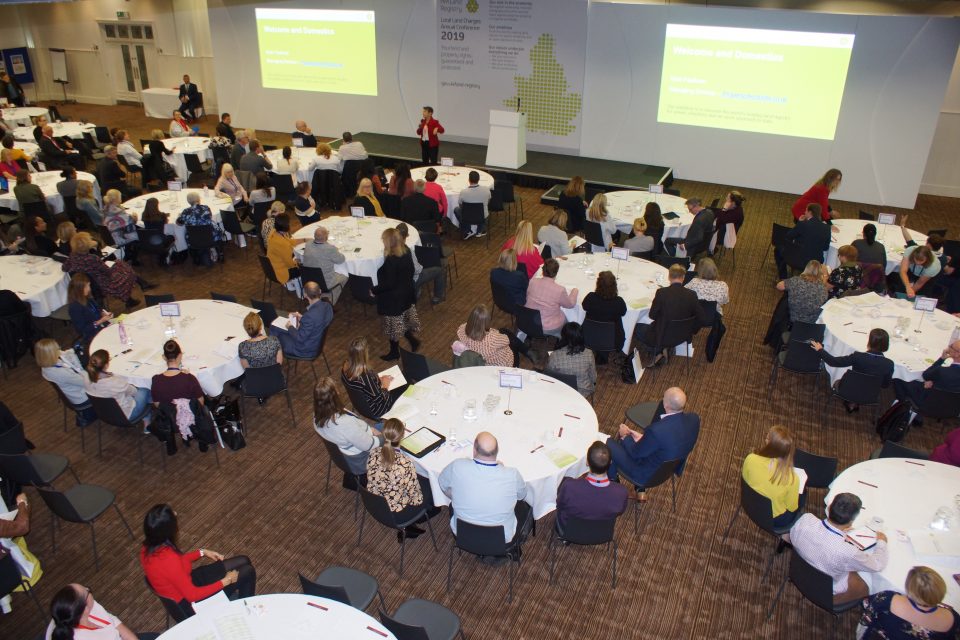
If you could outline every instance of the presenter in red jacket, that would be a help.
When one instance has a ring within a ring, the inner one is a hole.
[[[792,207],[793,216],[796,222],[802,217],[808,204],[815,203],[819,204],[821,208],[821,216],[824,222],[829,222],[833,216],[828,201],[830,194],[838,189],[842,180],[842,174],[839,169],[831,168],[795,202]]]
[[[439,145],[439,141],[438,134],[442,134],[446,132],[440,122],[433,117],[434,109],[429,106],[424,106],[422,112],[423,117],[417,129],[417,135],[420,136],[422,157],[423,164],[435,165],[438,163]]]
[[[181,552],[177,544],[178,532],[177,514],[169,504],[159,504],[151,508],[144,518],[144,542],[139,555],[145,576],[151,587],[158,595],[178,603],[183,607],[204,599],[222,590],[231,599],[249,597],[255,594],[256,572],[246,555],[225,559],[220,553],[204,548],[185,553]],[[193,568],[192,564],[202,558],[208,558],[214,562]]]

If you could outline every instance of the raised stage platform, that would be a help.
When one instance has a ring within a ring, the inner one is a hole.
[[[440,149],[443,156],[452,157],[457,165],[466,165],[494,173],[529,178],[531,182],[540,182],[548,189],[553,183],[566,182],[574,175],[581,175],[587,184],[604,190],[615,189],[646,189],[651,184],[660,184],[668,188],[673,181],[672,168],[576,156],[533,151],[527,151],[527,163],[518,169],[485,166],[486,146],[446,141],[442,141]],[[353,134],[354,140],[362,142],[370,156],[419,165],[421,160],[419,143],[415,136],[398,136],[361,132]]]

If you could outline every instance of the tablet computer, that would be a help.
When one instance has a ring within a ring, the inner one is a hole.
[[[400,448],[404,451],[417,458],[421,458],[443,445],[446,440],[445,437],[426,427],[421,428],[402,439],[400,443]]]
[[[674,220],[679,218],[679,215],[676,213],[671,211],[671,212],[664,213],[662,217],[668,220]]]

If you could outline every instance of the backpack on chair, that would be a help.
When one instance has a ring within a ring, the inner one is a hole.
[[[909,430],[910,412],[911,406],[909,402],[897,401],[882,414],[878,419],[876,425],[876,430],[882,442],[890,441],[893,442],[901,442]]]

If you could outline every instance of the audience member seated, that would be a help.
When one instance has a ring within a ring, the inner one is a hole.
[[[853,241],[852,245],[857,251],[859,262],[862,264],[875,264],[880,265],[885,269],[887,264],[887,260],[885,248],[882,243],[876,241],[877,229],[873,223],[867,223],[862,230],[862,237]]]
[[[857,640],[885,640],[919,638],[930,640],[949,640],[957,638],[960,633],[960,617],[954,609],[943,603],[947,591],[944,579],[934,570],[925,566],[915,566],[908,572],[905,584],[905,595],[891,590],[880,591],[866,598],[863,603],[863,609],[856,633]]]
[[[414,183],[414,192],[407,197],[402,199],[400,205],[400,219],[411,224],[419,222],[430,222],[439,223],[441,215],[438,203],[432,198],[424,194],[427,184],[424,180],[420,179]]]
[[[62,221],[57,227],[56,233],[57,241],[57,253],[66,256],[70,254],[70,242],[77,231],[73,222],[67,221]]]
[[[811,347],[820,353],[820,357],[827,365],[837,368],[851,367],[856,372],[880,378],[882,387],[887,388],[891,381],[894,370],[894,362],[883,355],[889,349],[889,336],[886,330],[879,328],[873,328],[868,335],[867,350],[863,352],[858,351],[845,356],[835,357],[824,350],[821,343],[814,341],[810,342]],[[849,403],[845,399],[844,404],[849,413],[859,409],[858,405]],[[839,384],[839,380],[834,386]]]
[[[615,344],[619,346],[623,344],[625,336],[622,324],[622,319],[627,310],[626,303],[618,294],[618,283],[613,273],[609,271],[601,271],[597,277],[595,290],[585,296],[582,305],[585,312],[585,319],[600,322],[612,322],[615,330]],[[597,361],[601,364],[606,364],[609,353],[596,353]]]
[[[524,541],[532,526],[532,510],[530,505],[524,501],[527,493],[526,485],[521,475],[515,468],[506,466],[496,461],[500,449],[494,434],[484,431],[476,435],[473,446],[473,459],[459,458],[447,465],[438,477],[438,486],[451,501],[454,514],[451,518],[450,526],[456,536],[456,519],[476,525],[490,527],[503,526],[505,541],[510,545]]]
[[[190,227],[195,226],[212,226],[212,237],[217,247],[199,256],[204,264],[210,264],[214,261],[222,259],[222,244],[226,237],[225,231],[220,224],[213,221],[212,213],[209,207],[201,203],[201,195],[196,191],[189,191],[186,197],[189,206],[183,210],[177,219],[176,224],[182,226]],[[195,262],[198,256],[194,256]]]
[[[412,179],[409,165],[405,163],[400,163],[395,167],[393,176],[388,185],[386,191],[389,195],[397,196],[403,200],[413,194],[415,185]]]
[[[459,203],[483,204],[483,221],[476,225],[471,224],[468,230],[462,222],[461,207],[456,207],[454,212],[460,222],[461,230],[465,240],[475,236],[482,237],[486,235],[486,223],[489,213],[488,203],[491,197],[490,189],[479,184],[480,176],[478,171],[469,171],[468,176],[468,186],[459,192]]]
[[[311,194],[311,184],[308,182],[300,182],[296,188],[296,197],[294,205],[295,212],[302,227],[320,221],[321,217],[319,212],[317,211],[315,202]]]
[[[851,245],[843,245],[838,250],[840,265],[831,271],[827,281],[830,297],[840,297],[843,293],[860,288],[863,275],[863,271],[858,261],[857,249]]]
[[[715,224],[717,235],[717,246],[723,246],[724,241],[728,223],[734,223],[734,230],[738,232],[744,221],[744,214],[742,205],[746,198],[738,191],[731,191],[727,195],[721,210],[715,210]]]
[[[277,216],[286,213],[286,205],[280,201],[275,201],[271,206],[267,213],[266,217],[261,225],[260,232],[260,236],[264,241],[270,237],[274,230]]]
[[[609,251],[613,244],[613,238],[618,234],[616,223],[608,214],[608,205],[605,193],[598,193],[591,201],[587,214],[587,220],[598,223],[601,227],[603,242],[602,246],[591,244],[591,249],[593,253],[600,253]]]
[[[549,246],[551,251],[551,257],[556,259],[571,253],[570,243],[568,239],[566,230],[568,218],[566,212],[562,209],[557,208],[554,212],[549,220],[548,224],[541,226],[537,233],[537,242],[543,245]]]
[[[688,212],[694,216],[685,236],[669,238],[664,241],[665,248],[670,255],[677,255],[677,249],[681,248],[690,259],[695,259],[699,254],[709,251],[709,244],[714,231],[714,214],[711,209],[703,207],[700,198],[690,198],[685,202]]]
[[[118,155],[124,159],[129,168],[142,168],[142,154],[136,148],[131,141],[129,132],[125,130],[119,130],[117,136],[117,149]]]
[[[352,202],[352,206],[364,208],[364,216],[385,217],[379,201],[373,191],[373,182],[368,178],[363,178],[359,183],[356,196]]]
[[[406,385],[402,385],[391,391],[387,391],[394,377],[387,375],[378,375],[371,370],[369,363],[368,347],[366,338],[361,337],[353,339],[348,348],[348,356],[341,369],[341,381],[346,388],[359,394],[366,402],[373,418],[378,418],[388,412],[393,405],[406,389]]]
[[[379,432],[372,429],[369,424],[346,409],[332,378],[324,377],[314,386],[314,429],[323,439],[336,445],[343,454],[352,473],[362,476],[367,472],[368,457],[373,450],[381,444],[383,437]]]
[[[664,231],[664,223],[662,213],[659,204],[655,202],[648,202],[645,206],[643,217],[646,224],[645,235],[654,239],[655,245],[655,254],[659,252],[657,247],[662,248],[662,239]]]
[[[390,344],[390,351],[380,358],[387,361],[399,359],[399,342],[401,337],[406,337],[413,352],[419,351],[421,326],[416,306],[415,268],[411,252],[396,228],[386,228],[381,235],[383,246],[384,261],[377,271],[376,283],[369,292],[376,297],[377,312],[381,319],[381,327]]]
[[[290,180],[292,184],[296,184],[296,175],[300,168],[298,159],[293,158],[292,148],[288,146],[284,146],[281,152],[281,157],[274,166],[273,173],[277,175],[284,175],[291,176]],[[316,145],[309,145],[312,147]]]
[[[521,220],[517,227],[516,234],[502,245],[502,249],[514,249],[516,253],[516,262],[523,266],[528,279],[533,278],[544,262],[539,250],[533,240],[532,224],[526,220]]]
[[[255,174],[255,188],[249,192],[249,201],[251,205],[262,203],[273,202],[276,198],[276,190],[272,185],[270,178],[266,172],[262,171]]]
[[[491,313],[485,304],[474,305],[466,323],[460,325],[457,330],[457,340],[464,345],[465,349],[476,352],[482,356],[487,365],[492,366],[509,367],[518,365],[515,356],[511,350],[509,338],[498,331],[491,328],[492,320]]]
[[[941,273],[942,265],[929,246],[924,245],[905,247],[902,261],[898,273],[890,274],[886,280],[890,291],[899,294],[899,297],[914,298],[918,293],[923,296],[925,284]]]
[[[196,399],[200,404],[204,404],[204,393],[196,377],[182,367],[183,354],[180,345],[173,339],[165,341],[162,352],[166,365],[166,371],[153,376],[151,386],[150,393],[154,406],[163,403],[174,403],[178,400],[191,400]]]
[[[792,527],[788,536],[794,551],[810,565],[831,577],[833,582],[833,602],[835,606],[867,597],[869,593],[868,586],[857,572],[879,572],[886,567],[888,559],[887,537],[882,531],[876,532],[877,542],[871,550],[864,551],[848,540],[849,531],[862,508],[861,498],[851,493],[838,493],[833,499],[827,510],[828,517],[822,520],[812,513],[803,514]]]
[[[820,220],[820,209],[818,204],[813,203],[809,205],[795,226],[787,232],[785,242],[799,247],[799,258],[806,263],[813,261],[823,262],[831,241],[831,229],[830,225]],[[779,247],[774,247],[774,256],[780,278],[785,280],[788,276],[787,263]]]
[[[32,178],[30,172],[24,169],[19,169],[16,174],[16,184],[12,189],[21,212],[25,211],[25,205],[36,203],[46,203],[45,197],[40,187],[32,183]]]
[[[905,381],[898,378],[893,380],[893,386],[897,399],[911,402],[914,408],[922,405],[930,390],[934,388],[952,392],[960,392],[960,339],[948,345],[939,358],[922,373],[922,381]],[[912,411],[913,424],[920,426],[921,422]],[[944,366],[946,358],[952,358],[950,366]]]
[[[664,392],[662,404],[665,413],[655,415],[651,423],[640,431],[631,429],[621,422],[617,435],[608,438],[607,444],[611,452],[610,476],[616,480],[620,470],[641,488],[663,463],[672,460],[681,460],[678,471],[682,470],[697,441],[700,428],[700,417],[695,413],[684,413],[687,396],[680,387],[670,387]]]
[[[81,405],[89,401],[85,389],[85,371],[76,354],[72,349],[61,351],[56,341],[45,337],[34,345],[34,354],[38,365],[41,369],[41,374],[44,379],[55,384],[69,401],[75,405]],[[76,413],[76,425],[82,428],[97,418],[95,412],[89,407],[84,410]]]
[[[44,640],[154,640],[160,636],[156,633],[135,633],[94,599],[91,588],[73,583],[62,588],[54,595],[50,609],[52,619],[45,630]]]
[[[295,131],[292,132],[291,136],[294,141],[298,139],[302,140],[301,146],[306,148],[316,147],[317,143],[316,137],[312,133],[311,128],[307,126],[306,122],[302,120],[298,120],[295,124]]]
[[[36,256],[49,257],[57,252],[57,244],[46,235],[47,228],[47,224],[44,218],[40,216],[28,216],[24,225],[24,249],[30,254]]]
[[[385,499],[396,521],[401,522],[409,520],[422,510],[425,504],[430,506],[431,516],[439,512],[439,508],[432,507],[433,501],[429,479],[418,475],[410,458],[399,452],[400,441],[405,437],[405,427],[403,422],[395,418],[390,418],[384,422],[382,430],[383,444],[372,451],[367,460],[367,490]],[[398,542],[402,542],[404,538],[415,538],[424,533],[424,529],[412,524],[406,527],[404,532],[397,532]]]
[[[110,359],[110,355],[106,350],[100,349],[91,354],[86,368],[87,378],[84,382],[85,390],[88,396],[115,399],[129,422],[134,423],[143,420],[145,426],[150,424],[150,404],[151,400],[150,389],[134,387],[125,377],[113,374],[108,371]]]
[[[147,145],[147,151],[149,151],[149,157],[144,159],[144,168],[151,167],[152,173],[151,179],[159,180],[164,187],[165,181],[175,175],[165,159],[175,153],[168,149],[164,143],[165,136],[163,131],[159,129],[153,129],[151,132],[151,138]]]
[[[111,234],[116,247],[123,249],[123,259],[131,262],[134,266],[138,266],[139,237],[137,231],[137,221],[136,214],[127,213],[121,204],[121,192],[115,189],[108,190],[103,198],[104,206],[103,212],[104,218],[104,225]],[[188,202],[190,195],[197,195],[191,192],[188,196]]]
[[[954,466],[960,466],[960,428],[956,428],[949,432],[946,436],[943,443],[937,446],[931,453],[929,458],[933,461]]]
[[[79,333],[85,344],[89,344],[96,335],[104,326],[108,325],[113,316],[110,312],[101,309],[91,294],[91,280],[85,273],[77,272],[72,275],[68,290],[68,310],[74,329]]]
[[[27,496],[23,493],[18,493],[12,503],[0,494],[0,509],[7,513],[11,512],[15,509],[17,513],[13,519],[0,518],[0,543],[6,548],[19,547],[28,561],[33,562],[34,566],[32,575],[24,577],[33,588],[42,576],[42,569],[38,560],[26,547],[26,541],[22,538],[30,532],[31,524],[31,509]],[[0,411],[6,415],[4,421],[12,422],[14,426],[19,423],[4,405],[0,401]],[[10,607],[9,593],[5,598],[5,604]],[[12,508],[7,505],[13,504]]]
[[[582,176],[573,176],[558,197],[557,207],[564,210],[567,215],[568,225],[565,230],[571,233],[578,233],[583,230],[587,206],[585,184]]]
[[[568,322],[563,325],[560,335],[560,341],[555,350],[550,354],[546,368],[557,373],[575,375],[577,382],[577,390],[586,398],[595,392],[597,377],[594,353],[590,350],[585,348],[581,325],[575,322]]]
[[[79,183],[76,169],[70,166],[66,166],[61,171],[61,176],[64,180],[57,182],[57,192],[63,197],[76,197]]]
[[[291,321],[287,322],[285,330],[271,325],[271,334],[277,337],[282,347],[284,354],[288,356],[311,358],[317,355],[321,347],[325,333],[333,318],[333,308],[329,303],[321,299],[321,289],[317,283],[308,280],[303,286],[303,296],[308,306],[303,313],[295,312],[290,313]]]
[[[169,504],[159,504],[152,507],[143,518],[144,541],[140,551],[140,562],[148,583],[156,594],[185,606],[207,598],[221,591],[231,600],[253,597],[256,590],[256,572],[247,556],[226,558],[218,552],[202,548],[184,553],[179,549],[177,514]],[[202,558],[208,558],[214,562],[190,569],[191,565]]]
[[[354,141],[351,132],[344,132],[341,138],[342,142],[338,149],[338,154],[340,158],[342,171],[343,162],[350,160],[367,160],[368,154],[361,141]]]
[[[341,163],[339,155],[335,154],[331,146],[327,143],[319,143],[316,147],[316,158],[313,159],[312,164],[317,171],[332,170],[339,172],[341,171]]]
[[[193,120],[197,119],[197,115],[196,110],[198,107],[202,108],[202,101],[196,84],[191,82],[189,75],[184,74],[182,83],[178,88],[178,98],[181,103],[179,111],[183,116]]]
[[[283,363],[283,355],[280,343],[277,337],[265,334],[263,330],[264,326],[258,312],[250,312],[244,317],[243,326],[249,338],[238,345],[238,353],[241,365],[244,369],[265,367]]]
[[[2,149],[0,152],[0,174],[8,183],[15,180],[17,172],[21,169],[20,165],[13,159],[13,152],[9,149]]]
[[[729,303],[729,287],[726,283],[718,279],[718,269],[712,258],[703,258],[697,262],[697,275],[688,282],[686,287],[696,293],[699,300],[717,302],[717,312],[723,314],[722,306]]]
[[[294,257],[294,247],[306,239],[293,239],[290,235],[290,220],[288,214],[283,213],[274,218],[274,229],[267,238],[266,247],[268,257],[278,280],[285,286],[288,281],[293,280],[299,277],[299,267]]]
[[[526,302],[526,297],[529,281],[526,274],[526,268],[518,269],[516,251],[512,248],[501,250],[498,261],[498,266],[490,271],[490,284],[502,287],[517,306],[524,306]]]
[[[796,200],[791,209],[795,221],[799,221],[812,204],[816,205],[816,217],[824,222],[829,222],[832,217],[831,209],[828,202],[829,195],[838,189],[842,180],[842,173],[837,169],[830,169],[813,185]]]
[[[825,281],[823,265],[815,260],[810,260],[802,274],[778,282],[776,289],[787,292],[791,322],[797,322],[816,323],[821,311],[823,304],[827,301],[828,293]]]
[[[438,177],[438,173],[435,168],[429,167],[424,174],[425,183],[424,188],[424,194],[437,202],[441,218],[448,216],[448,202],[445,191],[442,186],[436,183]]]
[[[330,292],[332,305],[336,303],[346,284],[349,276],[335,271],[335,265],[345,263],[345,257],[336,246],[329,242],[329,230],[322,225],[315,228],[313,242],[305,242],[302,263],[304,267],[321,269],[325,283]]]
[[[238,169],[242,171],[247,171],[255,174],[264,171],[272,170],[273,166],[269,159],[267,158],[262,146],[259,141],[252,138],[249,142],[249,151],[241,158]]]
[[[439,264],[425,268],[419,261],[415,251],[409,251],[414,267],[415,299],[419,299],[422,287],[429,283],[433,283],[433,295],[431,299],[431,304],[435,305],[445,301],[446,285],[446,277],[443,266]],[[406,223],[401,222],[396,228],[404,244],[407,244],[409,236],[409,229]]]
[[[236,134],[236,142],[231,149],[230,154],[230,164],[236,169],[240,169],[240,163],[244,156],[250,152],[250,143],[252,136],[249,130],[238,130]]]
[[[34,159],[21,149],[14,146],[16,141],[12,134],[6,133],[0,140],[0,144],[3,148],[11,151],[12,155],[12,161],[17,162],[21,161],[30,162]]]
[[[49,125],[44,125],[41,129],[42,134],[37,141],[40,153],[40,158],[49,171],[59,169],[68,164],[78,170],[83,170],[85,166],[85,159],[78,151],[72,148],[72,143],[57,139],[53,137],[53,128]]]
[[[141,189],[128,184],[129,173],[121,164],[118,159],[118,149],[112,145],[108,145],[103,149],[104,157],[97,162],[96,175],[102,190],[117,190],[122,193],[124,198],[130,198],[140,194]]]
[[[184,118],[183,114],[181,114],[179,110],[174,110],[172,113],[172,119],[168,127],[169,137],[174,138],[187,137],[191,135],[192,131],[190,126]]]
[[[386,186],[380,177],[380,173],[372,159],[367,159],[360,163],[357,175],[359,186],[359,181],[365,178],[371,180],[373,195],[379,199],[386,191]]]
[[[232,116],[228,113],[222,113],[220,121],[217,125],[216,128],[217,135],[226,138],[233,144],[236,142],[236,135],[232,126]]]
[[[794,470],[794,462],[795,444],[791,433],[785,426],[775,425],[767,432],[764,444],[744,459],[742,467],[742,478],[754,491],[770,500],[774,527],[786,527],[794,522],[800,508],[800,478]]]
[[[560,329],[566,321],[563,310],[575,307],[577,303],[579,292],[577,288],[573,288],[569,293],[563,286],[556,283],[555,279],[560,267],[559,262],[551,257],[545,261],[541,270],[541,277],[531,279],[527,288],[526,307],[540,312],[542,329],[546,335],[560,336]]]
[[[169,220],[169,214],[161,211],[159,207],[159,200],[155,197],[150,197],[145,202],[143,212],[141,219],[146,229],[157,230],[162,230]]]
[[[588,473],[578,478],[565,477],[561,482],[558,489],[555,528],[558,534],[562,536],[564,532],[564,526],[568,518],[575,518],[583,520],[608,520],[616,518],[624,513],[628,504],[628,490],[618,482],[612,482],[608,476],[608,471],[611,465],[611,453],[609,447],[602,442],[596,441],[588,447],[587,455]]]
[[[634,220],[632,228],[634,236],[624,241],[623,247],[632,253],[653,253],[656,245],[655,238],[646,234],[647,224],[644,218],[639,217]]]

